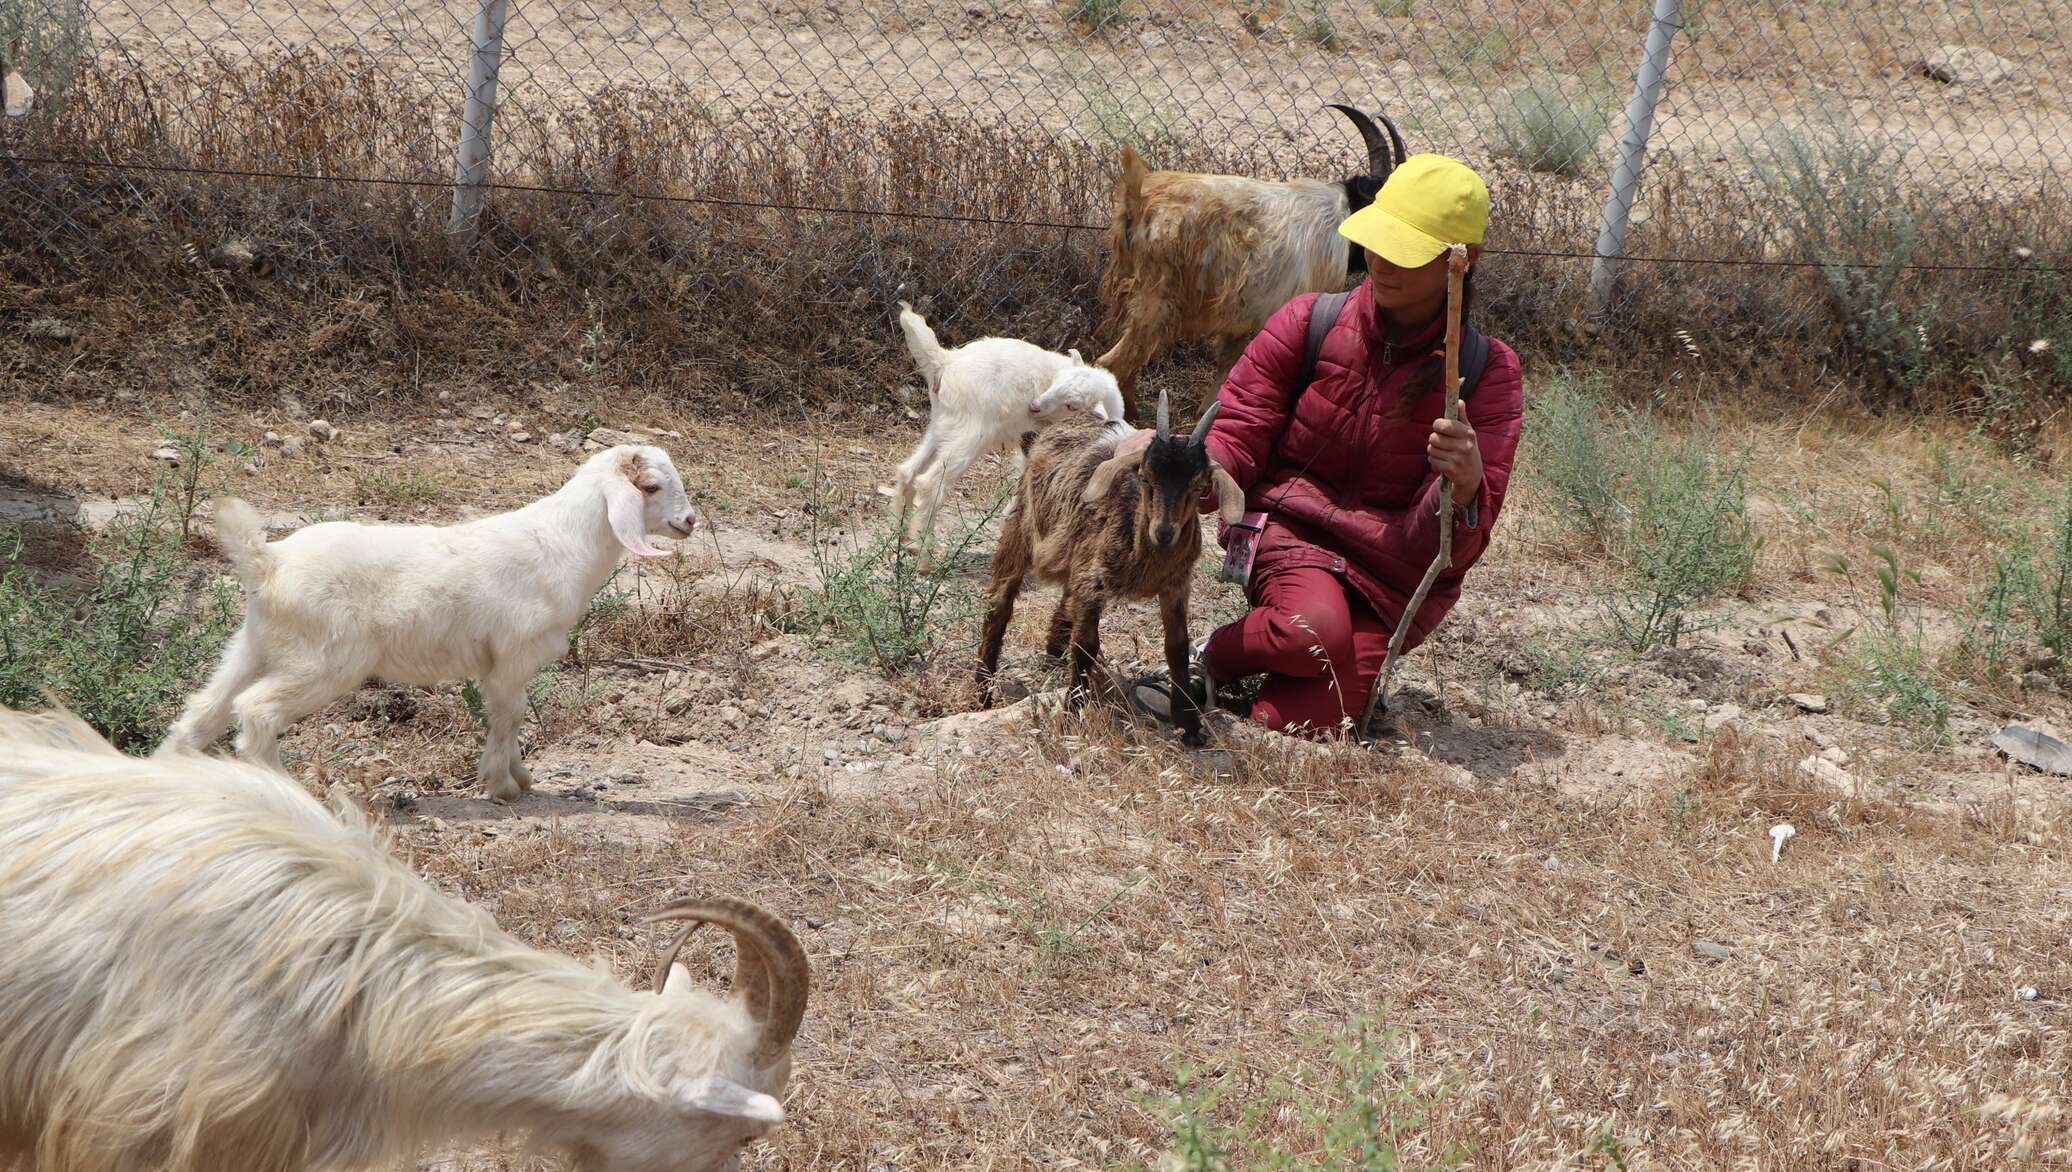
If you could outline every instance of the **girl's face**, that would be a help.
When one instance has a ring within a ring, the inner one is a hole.
[[[1444,308],[1447,280],[1447,254],[1443,252],[1427,264],[1416,268],[1398,267],[1371,250],[1364,250],[1376,306],[1402,321],[1415,322],[1429,319]],[[1468,254],[1471,265],[1478,258],[1480,249],[1478,245],[1469,245]]]

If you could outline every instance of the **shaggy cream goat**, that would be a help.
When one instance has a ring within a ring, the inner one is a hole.
[[[1368,151],[1368,173],[1337,181],[1306,179],[1273,182],[1249,177],[1149,170],[1133,148],[1125,146],[1110,225],[1110,261],[1102,283],[1109,324],[1121,331],[1115,345],[1095,361],[1116,375],[1129,419],[1135,422],[1138,373],[1152,359],[1185,338],[1217,338],[1221,365],[1228,370],[1272,313],[1300,293],[1339,290],[1365,270],[1364,256],[1335,231],[1349,213],[1369,205],[1405,152],[1394,124],[1382,116],[1387,135],[1367,115],[1349,106],[1334,104],[1357,128]]]
[[[908,459],[899,466],[894,511],[907,517],[906,542],[917,549],[933,531],[942,500],[975,460],[989,451],[1008,448],[1020,460],[1019,436],[1035,427],[1080,413],[1107,420],[1121,420],[1123,401],[1114,376],[1099,367],[1086,365],[1076,350],[1062,355],[1014,338],[988,337],[945,351],[926,321],[904,301],[897,315],[910,352],[927,385],[930,398],[930,420],[924,436]]]
[[[269,545],[257,513],[241,500],[224,500],[216,510],[216,533],[247,592],[246,618],[207,685],[191,699],[158,752],[201,752],[237,718],[239,755],[279,769],[278,738],[285,727],[377,676],[394,683],[426,686],[457,679],[477,680],[490,724],[477,773],[489,797],[509,802],[533,784],[519,757],[517,738],[529,678],[567,649],[567,636],[624,553],[659,557],[647,534],[690,535],[697,518],[668,454],[657,447],[621,445],[592,455],[559,491],[517,510],[451,526],[387,526],[340,522],[311,525]]]
[[[388,854],[348,802],[328,810],[289,778],[254,765],[208,757],[126,758],[69,714],[22,715],[0,708],[0,1164],[40,1172],[333,1172],[395,1166],[427,1144],[520,1130],[586,1172],[720,1172],[736,1168],[740,1148],[781,1121],[792,1043],[805,1009],[809,965],[795,937],[771,914],[735,898],[678,901],[649,918],[719,924],[736,938],[735,998],[693,988],[672,947],[659,966],[655,991],[632,991],[594,966],[522,945],[477,908],[442,894]]]

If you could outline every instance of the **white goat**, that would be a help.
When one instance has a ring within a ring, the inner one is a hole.
[[[336,522],[312,525],[268,545],[258,513],[241,500],[224,500],[216,510],[216,537],[247,590],[246,617],[207,685],[191,698],[158,752],[203,752],[237,717],[239,755],[279,769],[278,737],[286,727],[377,676],[394,683],[428,686],[456,679],[477,680],[490,726],[477,772],[489,798],[509,802],[533,784],[519,757],[517,738],[529,679],[567,648],[567,636],[624,553],[660,557],[647,534],[689,536],[697,518],[668,454],[657,447],[621,445],[591,456],[560,490],[520,509],[452,526],[389,526]]]
[[[721,925],[736,941],[735,997],[694,989],[672,946],[650,992],[627,989],[602,969],[519,943],[479,909],[441,893],[387,853],[349,802],[326,807],[285,776],[249,764],[207,757],[126,758],[69,714],[22,715],[0,708],[0,1118],[0,1165],[44,1172],[326,1172],[397,1166],[425,1145],[520,1130],[586,1172],[720,1172],[737,1168],[740,1148],[782,1121],[792,1042],[804,1014],[809,976],[805,952],[779,919],[734,898],[677,901],[649,918]]]
[[[1104,369],[1086,364],[1075,349],[1063,355],[1014,338],[988,337],[945,351],[926,321],[904,301],[897,316],[910,353],[930,392],[930,417],[926,432],[910,457],[899,466],[894,512],[908,517],[905,537],[910,549],[921,545],[933,531],[937,514],[948,491],[981,455],[999,449],[1011,449],[1020,464],[1020,435],[1050,422],[1080,413],[1111,421],[1123,419],[1123,400],[1115,378]]]

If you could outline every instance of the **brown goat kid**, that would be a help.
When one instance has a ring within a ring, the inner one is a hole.
[[[1055,658],[1070,650],[1068,704],[1077,706],[1087,689],[1089,671],[1100,657],[1099,626],[1105,606],[1114,601],[1155,598],[1159,601],[1167,663],[1177,701],[1173,713],[1187,745],[1203,744],[1200,701],[1191,682],[1187,613],[1193,570],[1202,548],[1196,502],[1213,484],[1222,517],[1229,523],[1241,517],[1245,497],[1231,476],[1209,457],[1204,441],[1219,407],[1213,403],[1189,436],[1169,435],[1169,406],[1161,393],[1154,439],[1141,453],[1115,454],[1126,429],[1094,420],[1069,419],[1023,440],[1029,454],[1014,508],[1004,522],[992,564],[991,600],[984,626],[977,677],[981,706],[994,704],[994,680],[1005,632],[1026,577],[1063,585],[1063,595],[1050,623],[1047,651]]]
[[[1310,179],[1274,181],[1238,176],[1150,170],[1133,149],[1126,147],[1111,214],[1109,265],[1102,285],[1108,327],[1121,331],[1115,345],[1095,361],[1116,376],[1128,419],[1137,419],[1136,383],[1140,370],[1152,359],[1187,338],[1214,338],[1225,370],[1234,364],[1248,341],[1281,306],[1304,292],[1335,292],[1364,270],[1364,255],[1336,233],[1344,217],[1368,205],[1405,153],[1400,133],[1385,115],[1379,119],[1387,135],[1364,112],[1334,104],[1358,129],[1368,152],[1368,173],[1337,181]]]

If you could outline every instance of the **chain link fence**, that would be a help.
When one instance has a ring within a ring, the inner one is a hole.
[[[2063,68],[2072,0],[1598,0],[1552,9],[1504,0],[917,0],[780,0],[767,4],[633,0],[89,0],[0,0],[9,115],[0,120],[0,190],[17,242],[53,272],[88,277],[112,260],[217,254],[304,272],[466,267],[522,301],[545,285],[690,312],[754,317],[796,349],[796,370],[843,356],[843,331],[786,328],[800,307],[879,313],[889,296],[908,295],[975,329],[1087,340],[1119,145],[1135,143],[1155,166],[1341,179],[1362,169],[1358,138],[1324,103],[1344,102],[1393,116],[1413,149],[1454,153],[1485,172],[1495,197],[1492,252],[1561,265],[1514,269],[1573,302],[1599,243],[1621,140],[1647,135],[1626,264],[1819,265],[1833,300],[1868,313],[1914,270],[2002,270],[2014,248],[2059,255],[2072,128]],[[1659,24],[1666,79],[1651,110],[1634,95],[1644,44]],[[747,303],[773,268],[794,271],[782,308]]]

